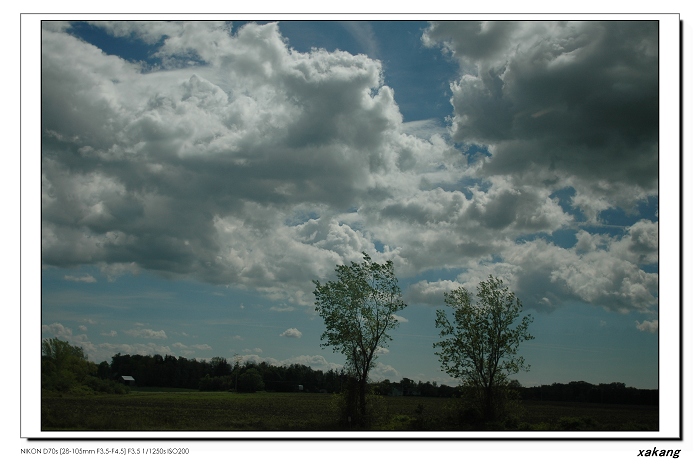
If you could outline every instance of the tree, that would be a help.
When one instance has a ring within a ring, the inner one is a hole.
[[[437,310],[436,327],[440,329],[440,341],[434,344],[442,366],[443,371],[461,380],[467,391],[473,394],[477,402],[477,408],[483,419],[487,421],[496,419],[502,412],[502,404],[508,383],[508,376],[528,370],[523,357],[517,355],[520,342],[533,339],[528,332],[528,328],[533,319],[531,315],[526,315],[516,326],[516,321],[521,315],[522,304],[500,279],[490,276],[487,280],[479,283],[476,301],[467,290],[462,287],[445,294],[445,303],[454,310],[454,322],[449,320],[445,310]]]
[[[225,376],[229,376],[232,372],[233,368],[229,362],[225,358],[216,356],[218,357],[212,357],[209,363],[211,370],[211,376],[216,377]]]
[[[97,368],[95,364],[88,361],[87,357],[81,347],[73,346],[67,342],[56,338],[42,339],[42,387],[51,390],[67,391],[73,386],[83,382],[88,374],[96,374]]]
[[[333,352],[340,352],[345,356],[349,379],[348,414],[358,426],[363,426],[367,419],[367,394],[369,373],[376,363],[378,349],[385,346],[392,339],[388,332],[399,325],[394,314],[407,306],[401,299],[401,293],[391,260],[381,264],[374,263],[367,253],[363,253],[364,262],[336,266],[337,280],[321,285],[318,281],[314,281],[315,309],[324,320],[326,328],[321,337],[322,341],[321,347],[333,347]]]
[[[263,378],[260,374],[256,368],[247,368],[240,376],[238,380],[238,384],[237,388],[239,392],[248,392],[250,393],[264,390],[265,386]]]

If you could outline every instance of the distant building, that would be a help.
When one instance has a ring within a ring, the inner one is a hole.
[[[129,386],[134,386],[135,384],[135,379],[131,376],[121,376],[120,379],[123,383]]]

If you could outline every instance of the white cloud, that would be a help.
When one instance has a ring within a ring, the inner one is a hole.
[[[437,119],[429,119],[425,120],[416,120],[402,123],[401,130],[407,134],[415,136],[426,140],[430,140],[436,136],[440,136],[445,137],[449,135],[448,129],[442,125],[441,121]]]
[[[155,330],[144,328],[137,329],[132,329],[124,331],[125,333],[130,335],[134,337],[146,338],[151,339],[167,339],[167,336],[164,330],[155,331]]]
[[[207,344],[193,344],[195,345],[191,345],[190,348],[200,350],[213,350],[211,346]]]
[[[587,224],[599,223],[602,210],[619,207],[631,211],[639,200],[658,193],[655,128],[655,32],[643,24],[576,23],[433,23],[424,35],[425,44],[443,47],[459,61],[462,75],[451,86],[453,109],[449,136],[435,120],[404,122],[392,90],[385,83],[374,36],[363,33],[369,56],[317,49],[301,54],[290,47],[275,23],[246,25],[231,35],[227,22],[116,22],[94,24],[117,36],[143,40],[155,47],[160,64],[146,70],[72,37],[65,25],[45,24],[42,51],[42,259],[47,266],[97,265],[109,280],[144,269],[260,291],[278,302],[269,309],[280,312],[313,305],[312,279],[331,279],[336,265],[361,260],[363,250],[377,260],[393,260],[401,278],[436,269],[466,271],[453,281],[417,282],[408,287],[405,300],[442,305],[443,294],[459,285],[473,286],[491,273],[505,279],[530,307],[551,310],[570,298],[618,311],[654,311],[658,276],[639,267],[658,262],[658,222],[640,220],[619,238],[578,230],[576,249],[565,249],[539,238],[557,231],[581,228],[554,193],[572,186],[571,206],[584,212]],[[467,157],[453,142],[481,144],[485,153]],[[165,338],[164,331],[134,333],[140,337]],[[347,25],[357,33],[362,24]]]
[[[377,361],[375,367],[371,370],[370,375],[372,380],[382,380],[388,378],[394,379],[395,380],[399,378],[400,376],[398,371],[390,365],[387,365]]]
[[[651,321],[645,320],[641,323],[638,321],[636,321],[636,328],[640,331],[644,332],[657,333],[658,331],[658,320],[653,320]]]
[[[295,338],[301,338],[302,334],[298,329],[294,328],[289,328],[279,335],[282,337]]]
[[[70,281],[77,282],[92,283],[96,282],[96,279],[92,276],[91,275],[79,276],[65,275],[64,278],[65,280]]]
[[[316,370],[328,371],[333,370],[339,370],[343,368],[343,366],[326,360],[322,355],[300,355],[302,356],[297,356],[286,359],[278,363],[280,365],[286,365],[299,364],[311,367]]]
[[[66,339],[70,340],[72,337],[72,331],[69,327],[65,327],[61,324],[56,322],[49,325],[42,325],[42,333],[49,333],[53,337],[57,337],[62,339]]]

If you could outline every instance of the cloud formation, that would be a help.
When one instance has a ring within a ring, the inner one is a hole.
[[[164,330],[155,331],[155,330],[144,328],[140,328],[136,329],[132,329],[124,331],[125,333],[135,337],[151,339],[167,339],[167,336]]]
[[[552,310],[571,298],[616,311],[656,311],[658,274],[651,269],[658,261],[658,220],[641,218],[615,236],[586,227],[602,224],[601,214],[613,208],[632,213],[640,202],[658,195],[658,84],[655,22],[515,23],[432,23],[423,35],[425,45],[441,47],[461,64],[461,76],[451,85],[453,112],[448,135],[432,122],[405,124],[391,88],[384,81],[381,61],[366,56],[320,49],[301,54],[289,46],[276,24],[246,24],[234,32],[226,22],[94,22],[106,33],[151,45],[157,65],[136,63],[108,54],[72,35],[70,24],[45,22],[42,37],[42,261],[47,266],[97,265],[110,280],[125,272],[147,271],[258,290],[281,302],[271,310],[285,311],[313,303],[311,280],[331,278],[336,264],[361,260],[363,250],[378,260],[393,259],[398,275],[409,278],[432,269],[459,270],[458,279],[414,282],[405,292],[410,302],[433,302],[456,285],[471,285],[492,272],[506,279],[533,309]],[[556,246],[550,236],[563,230],[575,235],[575,247]],[[357,33],[362,24],[345,25]],[[365,47],[377,47],[370,35]]]
[[[633,209],[636,202],[656,193],[658,188],[658,24],[652,21],[512,22],[465,21],[461,22],[433,22],[423,37],[425,45],[442,47],[460,63],[463,73],[460,79],[452,83],[454,113],[451,127],[454,140],[488,146],[491,157],[484,161],[480,171],[484,175],[504,175],[516,186],[536,186],[575,187],[574,203],[586,213],[588,220],[595,220],[600,212],[612,206]]]
[[[636,323],[636,327],[639,331],[653,333],[657,333],[658,331],[658,320],[651,320],[653,321],[644,320],[641,324],[638,320]]]
[[[282,337],[295,338],[301,338],[302,334],[298,329],[294,328],[289,328],[279,335]]]

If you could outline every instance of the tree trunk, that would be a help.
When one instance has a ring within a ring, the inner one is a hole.
[[[493,420],[493,391],[492,386],[485,386],[485,399],[484,408],[485,406],[484,415],[484,420],[487,422]]]
[[[367,426],[367,410],[366,399],[367,381],[366,377],[360,380],[358,387],[359,391],[358,393],[359,395],[359,425],[363,427]]]

